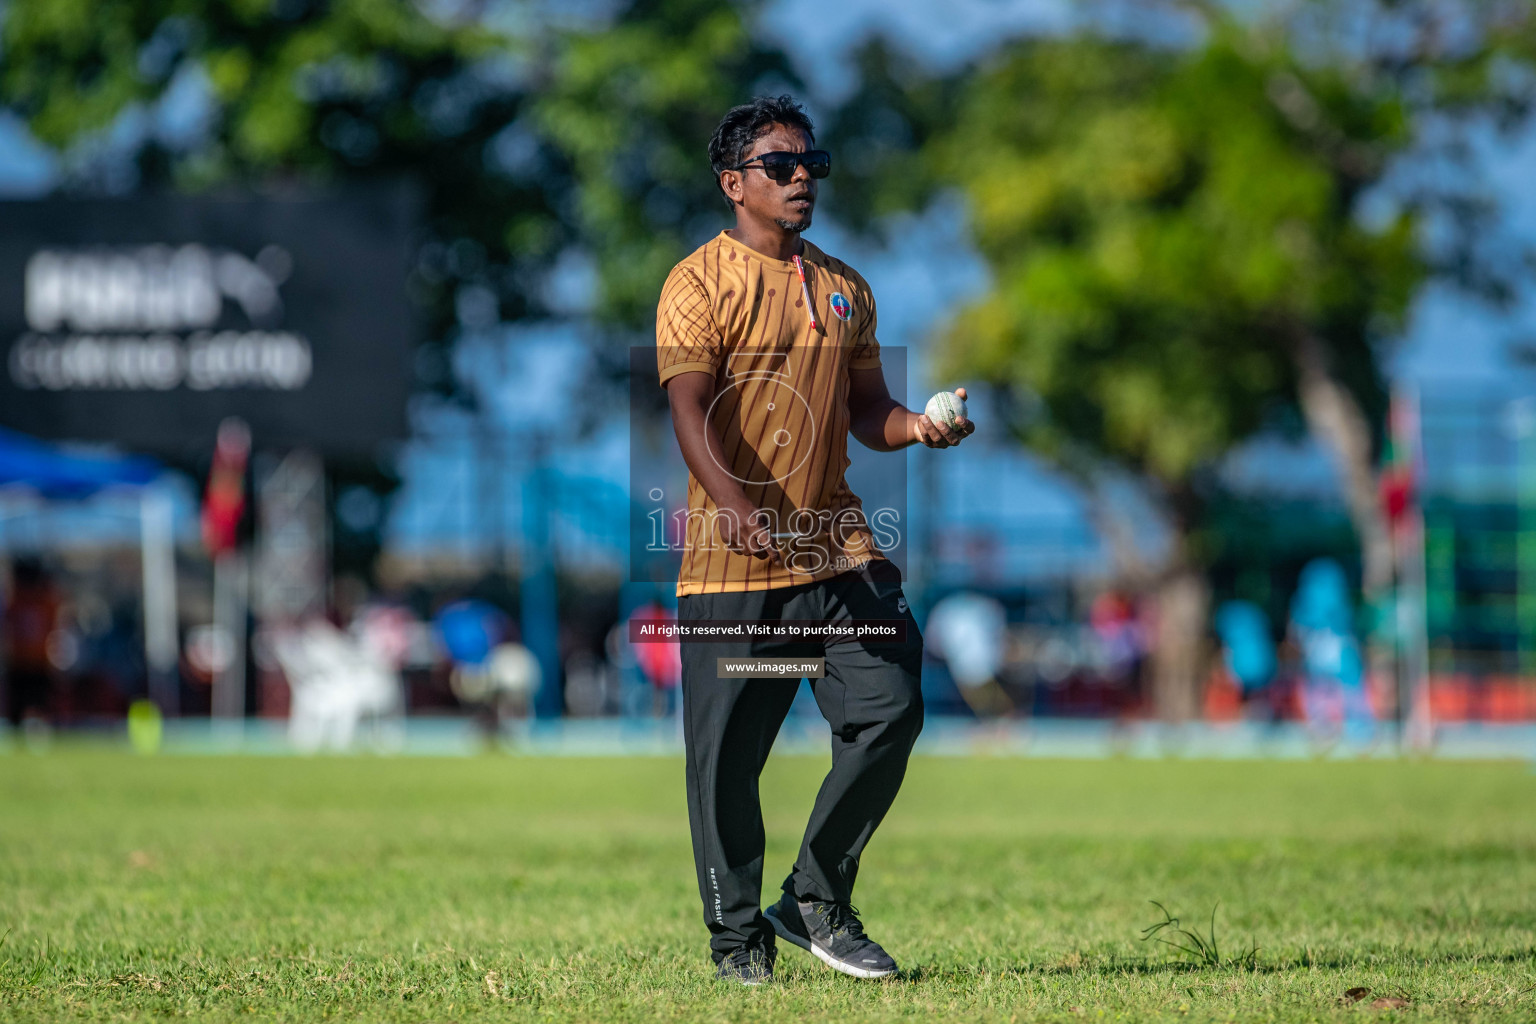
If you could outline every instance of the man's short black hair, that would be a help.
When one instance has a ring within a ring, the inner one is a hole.
[[[790,95],[784,94],[776,97],[760,96],[727,112],[718,125],[709,143],[709,154],[717,186],[721,171],[737,166],[755,141],[770,131],[776,123],[801,129],[814,145],[814,131],[812,121],[798,102]]]

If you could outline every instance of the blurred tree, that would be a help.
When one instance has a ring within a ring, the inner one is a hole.
[[[574,222],[584,246],[595,260],[601,285],[598,313],[604,320],[632,328],[649,326],[654,316],[659,284],[681,256],[729,223],[728,209],[708,165],[707,144],[723,112],[759,92],[793,87],[799,83],[783,52],[764,44],[748,23],[758,4],[721,3],[716,0],[636,0],[603,31],[568,31],[561,36],[532,108],[534,129],[566,160],[574,186]]]
[[[1161,715],[1178,720],[1196,713],[1210,607],[1203,522],[1218,459],[1241,440],[1296,414],[1333,453],[1361,548],[1365,597],[1384,610],[1393,582],[1393,550],[1379,495],[1377,462],[1387,401],[1380,362],[1426,275],[1443,271],[1498,295],[1506,284],[1476,259],[1478,207],[1466,197],[1407,187],[1381,188],[1400,155],[1424,152],[1455,118],[1484,113],[1519,120],[1529,104],[1531,25],[1525,4],[1342,3],[1291,4],[1277,20],[1245,24],[1216,4],[1179,4],[1178,44],[1084,36],[1012,42],[947,82],[919,82],[878,49],[866,50],[864,84],[838,123],[840,147],[871,147],[880,158],[864,171],[866,216],[914,205],[941,188],[957,186],[969,203],[971,236],[992,271],[990,289],[946,326],[942,344],[946,380],[980,375],[1003,387],[1020,438],[1093,489],[1107,466],[1132,471],[1155,485],[1176,538],[1166,564],[1148,570],[1103,502],[1098,515],[1122,569],[1157,591],[1156,701]],[[1430,225],[1450,228],[1438,249],[1424,244]]]

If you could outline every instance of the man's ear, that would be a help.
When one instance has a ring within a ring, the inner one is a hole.
[[[739,205],[742,201],[742,184],[740,172],[727,170],[720,173],[720,186],[733,205]]]

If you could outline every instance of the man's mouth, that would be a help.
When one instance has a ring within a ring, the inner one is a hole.
[[[809,193],[804,193],[791,197],[787,200],[787,204],[798,209],[809,209],[814,203],[814,199]]]

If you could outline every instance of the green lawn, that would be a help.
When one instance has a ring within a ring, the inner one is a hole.
[[[1536,1020],[1536,776],[1527,765],[1368,763],[1057,762],[918,758],[894,811],[867,852],[857,898],[869,930],[905,967],[898,980],[865,983],[834,974],[791,946],[782,948],[777,986],[752,991],[714,983],[691,870],[680,759],[151,759],[59,748],[49,755],[0,755],[0,964],[0,1020],[517,1020],[537,1018],[589,1020]],[[777,759],[764,777],[771,887],[786,870],[824,765],[819,758]],[[1152,898],[1193,922],[1220,900],[1217,934],[1229,949],[1258,944],[1257,969],[1191,967],[1137,937],[1157,917]],[[1382,995],[1408,999],[1406,1009],[1371,1009]],[[1340,1002],[1354,986],[1373,990],[1362,1002]]]

